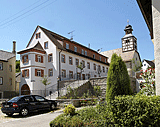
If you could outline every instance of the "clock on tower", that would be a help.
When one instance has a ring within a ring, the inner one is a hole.
[[[125,28],[124,31],[125,31],[125,35],[122,39],[122,52],[126,52],[136,50],[137,52],[137,39],[132,33],[133,30],[131,25],[128,24]]]

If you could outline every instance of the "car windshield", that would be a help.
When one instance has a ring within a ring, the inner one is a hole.
[[[15,97],[10,100],[7,102],[17,102],[18,101],[20,97]]]

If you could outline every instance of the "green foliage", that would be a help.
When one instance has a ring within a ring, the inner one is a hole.
[[[68,104],[70,105],[66,105],[68,106],[64,108],[66,109],[63,110],[66,115],[74,115],[75,113],[75,108],[72,104]]]
[[[134,58],[132,60],[133,65],[134,65],[132,70],[135,72],[140,71],[142,66],[142,62],[138,61],[136,62]]]
[[[96,107],[88,107],[78,111],[73,116],[69,115],[63,114],[59,116],[50,123],[50,127],[76,127],[80,126],[87,127],[104,127],[108,126],[110,127],[114,126],[121,127],[149,127],[147,126],[155,127],[159,127],[160,123],[160,96],[148,96],[144,95],[138,96],[139,95],[133,96],[126,95],[128,96],[122,95],[124,96],[117,96],[113,101],[112,99],[110,103],[106,104],[97,105]]]
[[[148,96],[143,95],[141,96],[134,96],[136,97],[130,96],[120,96],[115,98],[115,100],[112,100],[110,104],[107,105],[108,111],[107,116],[112,120],[109,122],[116,124],[124,126],[131,126],[142,127],[151,125],[152,126],[156,126],[160,125],[160,97],[158,96],[152,96],[148,97]]]
[[[107,101],[113,100],[115,96],[122,95],[130,95],[132,93],[130,84],[130,80],[126,66],[124,62],[121,57],[114,53],[112,56],[110,66],[108,73],[107,81],[106,98]]]
[[[16,60],[16,73],[20,72],[20,60]]]
[[[94,87],[95,94],[97,97],[101,95],[102,91],[100,86],[97,85],[95,86]]]
[[[48,85],[52,82],[49,82],[49,80],[47,76],[46,74],[44,77],[43,76],[41,81],[45,86],[45,97],[46,95],[46,85]]]
[[[81,62],[79,63],[81,64],[76,67],[79,68],[81,71],[82,72],[85,67],[83,63]]]

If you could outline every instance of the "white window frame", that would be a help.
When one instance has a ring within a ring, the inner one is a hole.
[[[69,49],[69,45],[70,44],[66,43],[66,49]]]
[[[37,57],[38,62],[41,62],[41,56],[39,54]]]
[[[24,63],[28,62],[27,61],[27,55],[25,55],[24,58]]]
[[[37,76],[41,77],[41,70],[37,70]]]
[[[48,49],[48,42],[44,42],[44,48],[47,49]]]
[[[52,62],[53,61],[53,57],[52,56],[54,55],[50,54],[49,55],[49,60],[47,61]]]

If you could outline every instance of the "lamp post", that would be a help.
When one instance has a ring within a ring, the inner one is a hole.
[[[57,87],[58,91],[58,99],[59,97],[59,85],[60,77],[58,75],[57,79],[57,83],[58,83]]]

